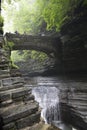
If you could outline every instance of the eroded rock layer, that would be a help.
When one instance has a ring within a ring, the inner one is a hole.
[[[87,83],[85,83],[78,81],[74,82],[76,81],[72,82],[73,81],[69,82],[63,83],[63,85],[60,89],[60,104],[61,118],[64,122],[68,123],[80,130],[87,130]]]
[[[72,71],[76,72],[75,71],[79,72],[84,71],[84,72],[87,71],[87,10],[85,15],[84,13],[82,16],[79,16],[73,18],[73,19],[64,25],[61,29],[61,33],[62,49],[62,58],[61,56],[63,70],[67,71],[65,72],[69,71],[74,72]]]
[[[0,35],[0,69],[0,123],[1,127],[0,129],[7,130],[18,130],[24,128],[28,127],[26,126],[31,126],[36,123],[40,121],[40,112],[38,108],[38,103],[35,102],[34,97],[31,93],[31,89],[29,87],[25,87],[24,84],[24,79],[14,71],[13,70],[14,74],[10,73],[10,65],[11,63],[9,59],[10,59],[9,50],[3,46],[4,42],[3,37],[4,36]],[[13,75],[14,77],[10,76]]]

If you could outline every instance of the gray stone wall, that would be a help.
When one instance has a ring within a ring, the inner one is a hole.
[[[41,61],[33,59],[29,59],[25,61],[23,61],[15,62],[15,64],[19,67],[20,71],[21,72],[23,76],[30,76],[35,75],[33,76],[38,75],[39,75],[48,70],[49,69],[53,68],[55,63],[55,60],[53,58],[49,58],[49,57],[43,61]]]
[[[87,71],[87,17],[85,16],[81,16],[83,17],[76,18],[71,21],[63,26],[61,29],[61,33],[62,49],[62,69],[66,71],[78,71],[76,72],[83,71]]]
[[[79,130],[87,130],[87,114],[86,116],[87,110],[87,89],[86,85],[87,87],[87,82],[80,81],[78,77],[79,82],[78,82],[74,80],[73,82],[71,81],[66,80],[68,81],[64,83],[63,83],[61,87],[60,88],[60,103],[61,119],[65,122],[71,124],[71,125]]]
[[[9,49],[4,46],[3,47],[4,42],[3,37],[4,36],[0,35],[0,69],[0,130],[15,130],[25,128],[31,126],[40,121],[40,112],[38,104],[34,99],[34,97],[31,93],[31,91],[30,87],[25,87],[24,84],[24,79],[15,73],[14,77],[10,77],[12,76],[10,73],[10,54],[8,50]],[[13,72],[16,73],[16,70]]]

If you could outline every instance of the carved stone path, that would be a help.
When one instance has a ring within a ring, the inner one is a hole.
[[[0,123],[2,125],[2,129],[5,130],[14,130],[27,129],[25,128],[31,126],[40,121],[40,113],[38,105],[34,99],[34,97],[31,93],[31,89],[29,87],[25,87],[23,78],[19,76],[11,77],[10,73],[10,69],[9,66],[10,60],[7,59],[9,59],[9,55],[6,50],[3,49],[3,43],[4,41],[2,36],[0,36],[0,45],[2,45],[0,48],[0,120],[1,118]]]

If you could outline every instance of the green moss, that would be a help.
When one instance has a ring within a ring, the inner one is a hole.
[[[3,34],[3,29],[4,28],[0,27],[0,34]]]
[[[8,42],[7,45],[12,51],[12,47],[14,46],[14,43],[12,42]]]
[[[86,5],[87,7],[87,0],[84,0],[83,5]]]
[[[2,27],[4,22],[3,18],[0,14],[0,27]]]
[[[14,69],[19,69],[19,67],[12,62],[11,68]]]

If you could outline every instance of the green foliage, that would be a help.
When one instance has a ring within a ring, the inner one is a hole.
[[[13,0],[10,2],[4,2],[7,0],[4,0],[2,4],[2,8],[3,12],[2,10],[3,13],[2,13],[4,17],[5,20],[5,24],[4,29],[6,33],[6,31],[15,32],[17,30],[18,32],[23,34],[25,32],[28,34],[37,34],[39,32],[39,28],[42,22],[42,20],[40,10],[39,12],[36,6],[34,1],[30,0],[25,1],[23,0]],[[9,27],[10,25],[10,29]]]
[[[87,0],[84,0],[83,5],[86,5],[87,7]]]
[[[51,30],[53,29],[57,31],[60,31],[61,26],[65,23],[64,22],[73,18],[74,11],[79,5],[82,1],[82,0],[2,0],[2,14],[4,18],[4,27],[5,32],[13,32],[17,31],[22,34],[25,32],[25,33],[35,35],[39,33],[42,26],[43,26],[44,28],[43,23],[47,23],[44,25],[47,25],[47,30]],[[22,60],[30,58],[43,60],[44,59],[46,58],[46,55],[42,53],[34,51],[23,51],[23,54],[21,54],[21,57],[18,52],[14,54],[16,55],[12,57],[14,57],[13,60],[15,60],[15,56],[17,60],[23,59]],[[83,0],[83,3],[82,5],[87,5],[87,0]],[[12,48],[13,45],[8,45]],[[0,17],[0,21],[3,21],[1,18]],[[3,22],[0,22],[1,23]]]
[[[45,2],[41,1],[42,5],[43,6],[40,6],[31,0],[23,1],[25,0],[16,0],[16,3],[15,0],[13,0],[9,2],[4,3],[4,1],[7,1],[5,0],[4,0],[2,5],[3,11],[4,11],[3,15],[5,20],[5,24],[4,29],[6,33],[6,31],[15,32],[16,30],[20,33],[23,34],[24,32],[28,34],[32,34],[34,35],[38,33],[39,33],[40,28],[43,22],[42,11],[42,7],[44,10],[44,6]],[[45,59],[46,55],[46,54],[34,51],[25,51],[24,49],[23,53],[19,54],[21,53],[18,51],[14,52],[13,51],[11,55],[12,61],[15,61],[26,60],[30,58],[39,60],[40,61],[44,59]],[[11,49],[13,45],[13,44],[8,43],[10,47]],[[12,2],[13,1],[15,2]]]
[[[35,34],[39,33],[39,32],[44,20],[47,24],[47,29],[50,30],[54,28],[57,30],[55,31],[59,31],[64,22],[72,18],[73,16],[74,11],[79,4],[82,3],[84,4],[82,5],[87,5],[87,0],[32,0],[25,0],[27,1],[21,0],[3,0],[2,8],[4,9],[5,22],[6,26],[7,30],[12,31],[16,31],[16,30],[21,33],[23,33],[25,32],[29,34]],[[8,26],[10,26],[10,30]]]
[[[38,0],[37,0],[38,6],[41,6],[38,8],[42,9],[42,16],[45,21],[47,24],[47,29],[49,30],[53,28],[56,28],[56,31],[59,31],[59,29],[65,20],[68,18],[67,13],[70,9],[69,7],[70,3],[70,0],[64,0],[66,1],[62,0],[54,0],[56,1],[52,0],[47,1],[45,0],[46,1]]]
[[[0,27],[4,26],[3,25],[3,21],[4,22],[3,18],[0,14]]]
[[[38,60],[39,62],[43,61],[48,57],[45,53],[41,52],[38,52],[33,50],[31,54],[31,58],[34,59]]]
[[[14,46],[14,43],[12,42],[8,42],[7,45],[12,51],[12,47]]]
[[[13,62],[21,61],[25,61],[31,59],[38,60],[36,61],[41,62],[45,60],[45,58],[46,60],[48,56],[44,53],[43,52],[39,52],[32,50],[34,51],[28,51],[24,50],[22,51],[12,51],[11,54],[11,58]]]
[[[45,21],[47,24],[47,30],[48,30],[56,29],[56,31],[60,31],[61,26],[65,23],[64,22],[69,20],[73,18],[75,14],[74,13],[75,9],[79,7],[80,6],[82,6],[87,5],[87,0],[47,0],[49,1],[43,0],[45,1],[40,0],[36,0],[39,7],[42,13],[42,16]]]
[[[13,62],[13,63],[17,61],[24,61],[25,59],[23,54],[20,55],[18,51],[12,51],[11,54],[11,59]]]
[[[13,63],[15,62],[12,62],[11,67],[13,69],[19,69],[19,67],[15,64]]]
[[[0,34],[3,34],[3,23],[4,21],[2,16],[0,14]]]

